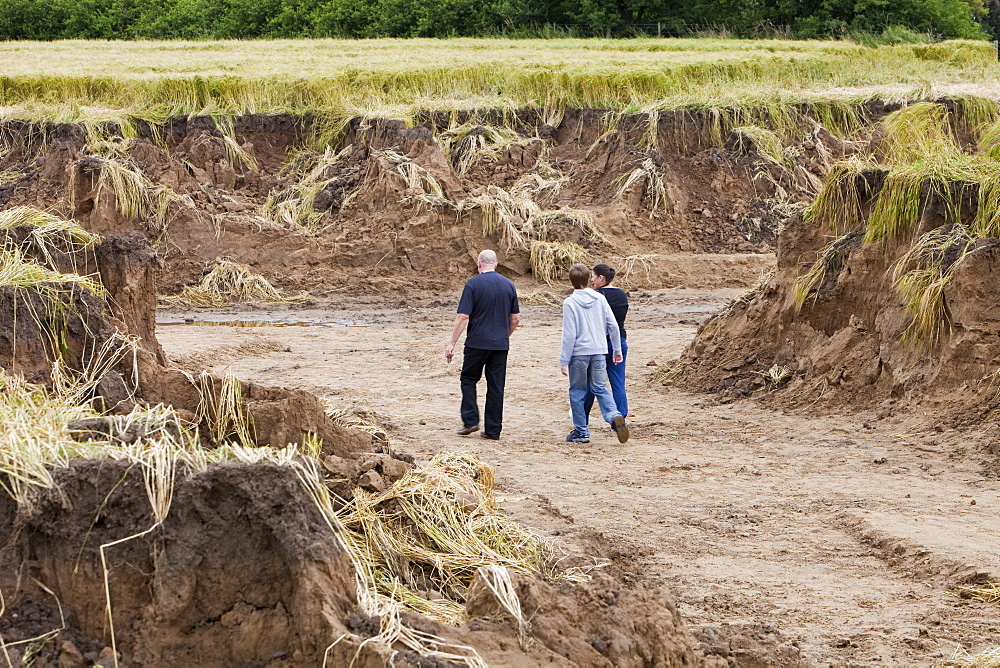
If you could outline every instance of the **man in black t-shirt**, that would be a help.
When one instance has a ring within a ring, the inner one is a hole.
[[[461,412],[463,427],[456,432],[461,435],[469,435],[479,430],[479,411],[477,403],[476,386],[485,371],[487,387],[482,437],[497,440],[502,428],[503,401],[509,338],[519,324],[519,306],[515,287],[512,282],[495,271],[498,263],[495,251],[485,250],[479,254],[477,262],[479,274],[466,282],[458,307],[451,340],[445,350],[445,356],[450,361],[463,330],[468,327],[464,351],[464,360],[460,376],[462,393]]]

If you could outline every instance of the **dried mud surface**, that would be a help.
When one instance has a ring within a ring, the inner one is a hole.
[[[562,441],[570,428],[564,382],[557,365],[560,325],[558,308],[526,307],[510,356],[504,433],[498,442],[456,436],[460,358],[446,366],[442,355],[458,293],[413,295],[402,305],[346,296],[333,307],[306,310],[199,312],[197,319],[225,318],[259,326],[184,324],[185,312],[161,312],[158,332],[168,358],[180,364],[208,362],[217,370],[229,367],[248,380],[306,388],[334,404],[373,412],[388,430],[394,446],[425,460],[441,450],[468,449],[496,465],[508,512],[563,543],[610,559],[626,571],[633,586],[667,588],[704,653],[734,665],[929,665],[961,646],[975,652],[1000,644],[1000,609],[953,596],[956,586],[998,579],[995,556],[1000,548],[1000,482],[995,477],[989,432],[928,426],[929,414],[890,406],[829,415],[773,409],[751,400],[726,405],[652,382],[653,363],[677,357],[693,335],[697,324],[738,294],[737,290],[685,290],[632,291],[629,370],[632,439],[621,447],[611,433],[597,430],[590,446],[572,446]],[[300,318],[313,326],[287,326]]]

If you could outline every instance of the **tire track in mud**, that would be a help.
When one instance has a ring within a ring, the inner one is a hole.
[[[748,644],[744,654],[784,665],[798,652],[813,665],[922,665],[947,656],[959,645],[976,652],[1000,644],[1000,608],[962,600],[949,593],[956,585],[994,578],[1000,545],[1000,483],[983,477],[974,458],[954,456],[966,434],[934,434],[948,446],[931,447],[910,416],[874,423],[871,409],[841,417],[767,410],[749,402],[715,406],[708,397],[667,390],[651,382],[647,361],[674,358],[693,335],[693,327],[676,323],[720,300],[709,293],[679,301],[667,290],[637,305],[630,317],[629,387],[634,439],[622,448],[608,430],[583,448],[563,442],[569,426],[564,386],[556,361],[560,332],[559,309],[527,308],[510,357],[504,434],[500,442],[456,436],[459,364],[445,365],[441,355],[452,317],[450,308],[413,308],[395,315],[380,328],[261,328],[257,334],[282,341],[291,352],[267,350],[228,362],[243,379],[316,389],[340,404],[362,405],[390,419],[394,446],[424,459],[442,450],[468,449],[495,465],[510,502],[509,512],[561,541],[586,540],[595,531],[604,535],[602,550],[651,585],[664,584],[675,592],[684,618],[708,649],[723,642]],[[205,353],[226,343],[225,327],[161,329],[160,339],[168,353]],[[373,355],[359,352],[377,342],[385,350]]]

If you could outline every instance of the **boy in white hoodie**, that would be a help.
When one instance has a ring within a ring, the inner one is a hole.
[[[583,404],[588,391],[596,397],[604,419],[611,425],[621,443],[625,443],[629,437],[629,429],[617,408],[612,394],[607,388],[606,354],[609,339],[613,347],[613,364],[622,363],[619,328],[607,300],[599,293],[587,287],[591,272],[585,264],[576,263],[570,269],[570,279],[575,292],[563,302],[563,329],[560,362],[562,373],[570,378],[569,392],[574,428],[566,438],[567,442],[590,443],[590,432]]]

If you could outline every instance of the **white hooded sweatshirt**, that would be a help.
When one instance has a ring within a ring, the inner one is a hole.
[[[592,289],[577,289],[563,302],[563,327],[560,366],[567,366],[572,356],[606,354],[609,338],[612,343],[614,355],[621,355],[621,348],[619,328],[613,313],[605,297]]]

